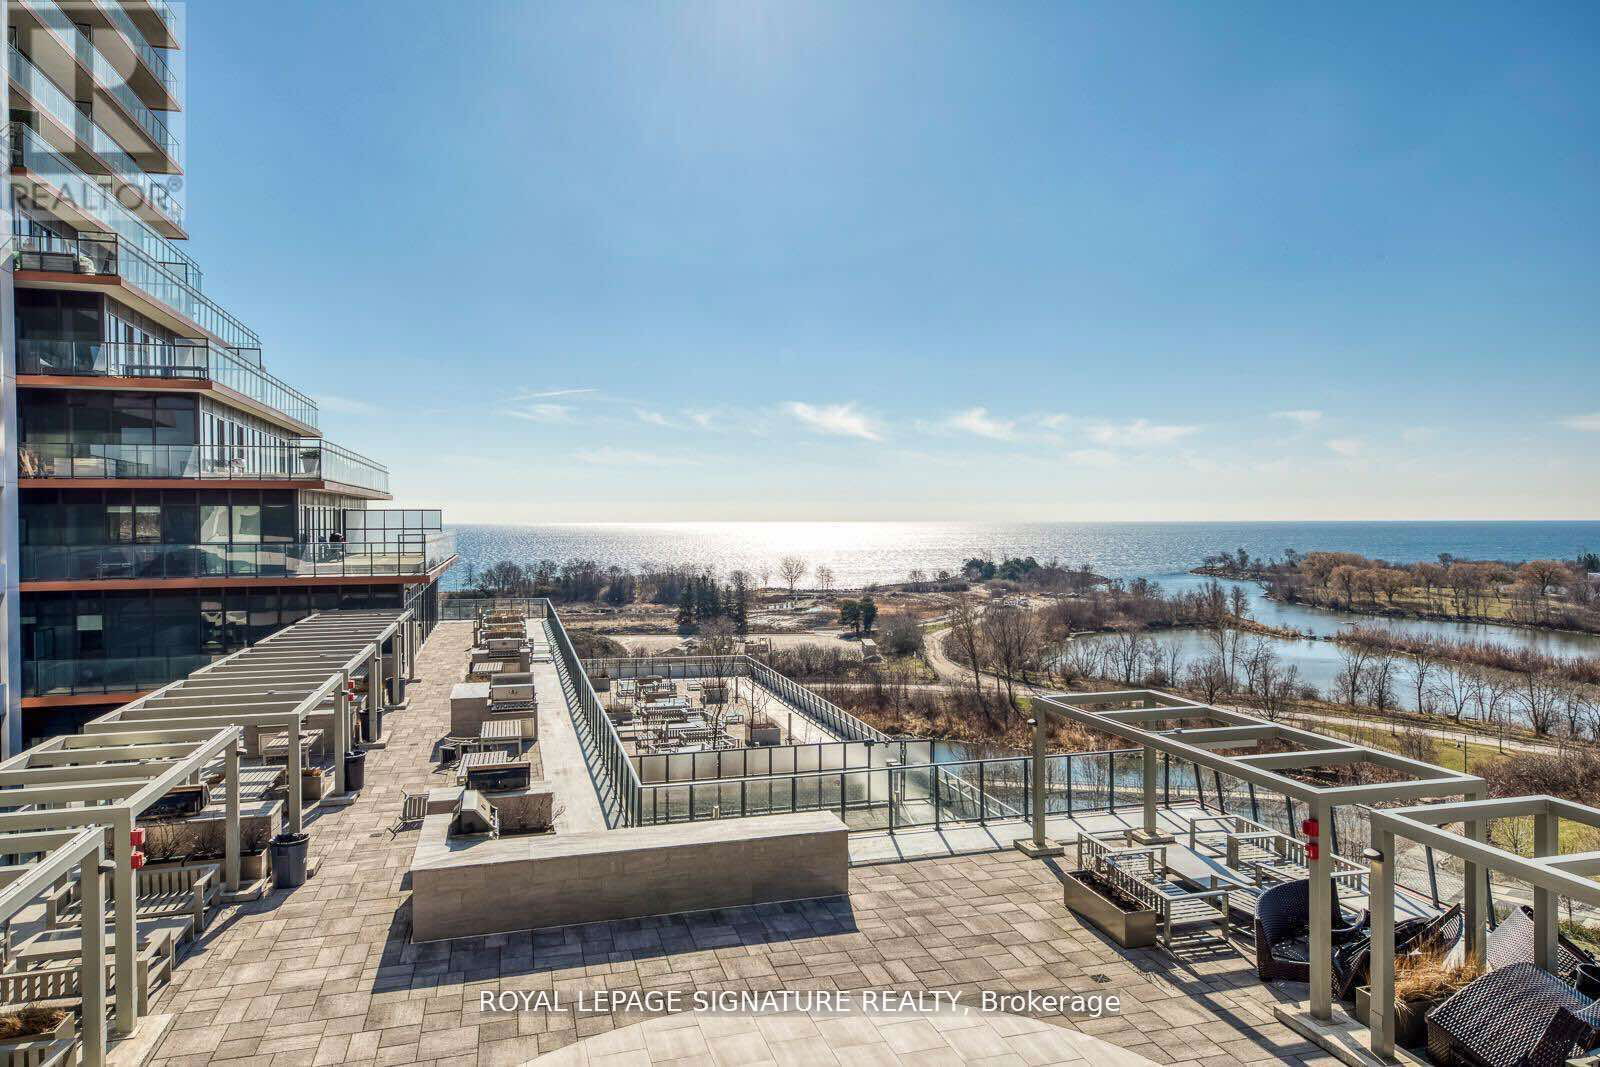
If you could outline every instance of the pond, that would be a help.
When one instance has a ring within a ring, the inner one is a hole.
[[[1380,627],[1402,634],[1462,640],[1494,641],[1515,648],[1529,648],[1564,657],[1600,656],[1600,636],[1499,625],[1385,618],[1270,600],[1258,583],[1217,579],[1226,588],[1242,587],[1250,598],[1251,618],[1266,625],[1326,637],[1356,625]],[[1284,664],[1296,666],[1303,680],[1325,694],[1330,690],[1340,666],[1338,647],[1332,640],[1268,640]],[[1162,650],[1176,647],[1186,662],[1192,662],[1212,652],[1207,636],[1196,630],[1159,631],[1152,635]],[[1196,589],[1213,579],[1188,573],[1146,575],[1168,594]]]

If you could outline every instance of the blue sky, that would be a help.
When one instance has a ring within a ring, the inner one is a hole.
[[[186,151],[190,233],[210,291],[263,336],[269,368],[322,399],[327,436],[390,463],[400,503],[444,507],[452,521],[991,518],[995,519],[1598,518],[1600,262],[1600,10],[1592,5],[787,4],[277,3],[188,4]]]

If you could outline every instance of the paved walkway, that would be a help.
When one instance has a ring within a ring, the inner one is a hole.
[[[446,775],[432,773],[432,745],[448,731],[448,694],[464,670],[470,623],[444,623],[425,642],[409,710],[389,717],[389,746],[368,755],[367,786],[354,806],[316,812],[307,826],[322,870],[303,887],[218,913],[198,949],[183,960],[155,1010],[177,1015],[153,1062],[162,1065],[245,1062],[273,1067],[338,1063],[491,1066],[519,1063],[646,1018],[634,1011],[580,1011],[570,997],[602,990],[922,990],[1117,994],[1124,1009],[1097,1019],[1057,1011],[1039,1017],[1162,1063],[1328,1061],[1272,1017],[1274,1002],[1302,998],[1304,987],[1263,987],[1240,952],[1206,935],[1181,944],[1176,958],[1154,950],[1122,951],[1073,917],[1063,905],[1059,866],[1008,851],[854,868],[847,897],[411,945],[408,868],[418,832],[388,833],[400,808],[400,792],[444,784]],[[480,993],[543,990],[570,998],[557,1010],[481,1012]]]
[[[608,825],[565,698],[558,670],[554,664],[534,662],[531,666],[538,703],[538,726],[544,778],[555,790],[559,812],[556,821],[557,833],[607,829]],[[528,626],[543,628],[544,623],[534,620]],[[548,635],[540,635],[540,639],[552,646]]]
[[[652,1067],[700,1062],[714,1065],[753,1064],[804,1067],[843,1064],[872,1064],[887,1067],[934,1067],[941,1064],[1026,1064],[1041,1067],[1058,1064],[1079,1067],[1139,1067],[1151,1061],[1096,1038],[1036,1020],[1004,1013],[986,1014],[970,1011],[944,1011],[924,1014],[874,1012],[853,1014],[791,1013],[751,1016],[684,1013],[651,1020],[588,1038],[532,1061],[539,1067]]]

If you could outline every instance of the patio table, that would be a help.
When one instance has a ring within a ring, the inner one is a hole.
[[[13,965],[19,969],[27,969],[57,960],[73,960],[81,958],[83,948],[81,928],[57,928],[36,933],[22,942],[12,954]],[[192,930],[192,922],[187,916],[138,921],[137,945],[142,949],[152,944],[180,940]],[[108,923],[105,938],[107,954],[115,952],[116,930]],[[114,963],[113,959],[108,957],[108,963]]]
[[[457,768],[457,781],[464,783],[467,779],[468,772],[473,769],[503,764],[511,762],[508,754],[502,750],[472,752],[465,754],[461,759]]]

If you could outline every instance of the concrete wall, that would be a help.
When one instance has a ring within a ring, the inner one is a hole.
[[[809,813],[616,830],[493,839],[447,839],[449,815],[432,815],[426,820],[412,864],[413,941],[422,941],[847,894],[849,888],[847,827],[832,813]]]

